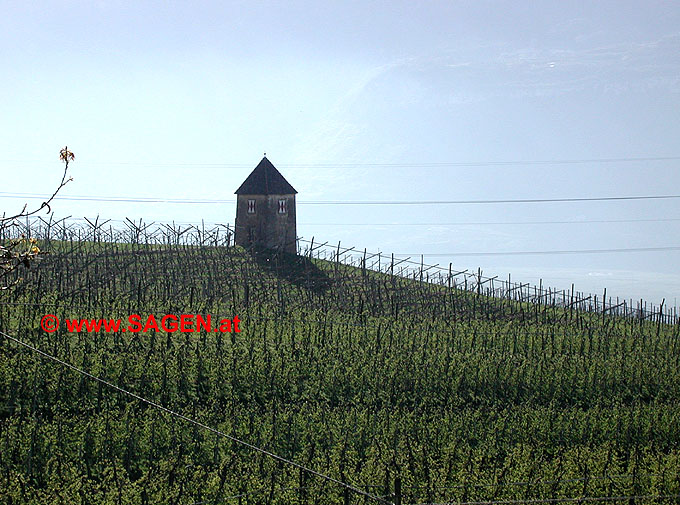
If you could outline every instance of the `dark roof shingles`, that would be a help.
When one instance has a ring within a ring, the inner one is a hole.
[[[286,180],[283,176],[265,156],[254,170],[250,174],[242,184],[235,192],[235,194],[251,194],[255,195],[260,194],[296,194],[297,192]]]

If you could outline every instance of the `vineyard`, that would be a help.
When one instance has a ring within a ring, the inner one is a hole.
[[[28,232],[48,254],[29,267],[13,272],[15,284],[0,294],[0,503],[167,504],[547,503],[564,502],[677,503],[680,498],[680,327],[676,313],[666,308],[543,289],[427,265],[316,242],[303,242],[298,256],[237,248],[227,227],[150,226],[130,221],[124,230],[100,223],[21,223],[10,229],[14,237]],[[77,319],[126,318],[130,315],[200,314],[241,319],[241,332],[68,332],[64,324],[53,334],[39,329],[44,314]]]

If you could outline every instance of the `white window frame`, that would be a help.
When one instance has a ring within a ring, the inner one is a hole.
[[[250,214],[255,214],[256,212],[256,200],[254,199],[248,199],[247,202],[247,213]]]
[[[287,199],[279,199],[278,202],[278,214],[287,214]]]

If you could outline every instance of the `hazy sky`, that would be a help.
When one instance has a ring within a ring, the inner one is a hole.
[[[50,193],[60,177],[59,149],[67,144],[76,154],[72,177],[62,196],[139,197],[228,200],[265,153],[298,191],[298,235],[390,253],[425,254],[425,262],[481,269],[486,273],[528,281],[595,292],[674,303],[680,295],[679,251],[554,255],[445,256],[450,253],[611,249],[680,246],[680,199],[533,204],[317,205],[318,201],[405,201],[526,199],[680,194],[680,4],[672,2],[606,2],[250,2],[0,2],[0,116],[0,210],[9,212],[35,200],[6,195]],[[159,204],[60,200],[54,207],[55,215],[233,223],[235,204]]]

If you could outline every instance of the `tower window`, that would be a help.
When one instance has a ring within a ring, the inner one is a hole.
[[[278,213],[281,214],[285,214],[287,211],[287,200],[285,199],[279,199],[278,202]]]
[[[250,214],[255,214],[256,208],[256,200],[254,199],[249,199],[247,202],[247,213]]]

